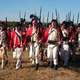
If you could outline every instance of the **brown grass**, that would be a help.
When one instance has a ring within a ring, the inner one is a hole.
[[[36,72],[35,67],[31,67],[31,64],[28,57],[28,53],[25,51],[24,50],[23,57],[23,65],[22,69],[16,70],[15,68],[15,64],[12,62],[14,62],[12,58],[12,54],[9,50],[8,54],[9,56],[9,64],[4,68],[6,69],[2,70],[0,68],[0,80],[80,80],[80,72],[77,72],[73,69],[65,69],[61,67],[56,71],[55,70],[48,67],[44,66],[39,67],[39,71],[38,69]],[[80,71],[80,68],[78,68],[79,69]]]

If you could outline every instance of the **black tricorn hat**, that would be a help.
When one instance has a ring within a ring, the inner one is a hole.
[[[80,23],[79,23],[77,27],[80,27]]]
[[[69,26],[73,26],[73,24],[74,26],[73,21],[69,21]]]
[[[65,26],[66,29],[69,25],[69,22],[65,21],[64,21],[60,24],[63,25]]]
[[[38,27],[42,27],[43,25],[40,21],[38,24]]]
[[[39,20],[39,19],[36,15],[32,14],[30,16],[31,19]]]
[[[60,24],[62,25],[66,25],[66,21],[64,21]]]
[[[58,23],[56,19],[52,19],[51,23],[54,22],[55,22],[58,27]]]
[[[51,23],[54,22],[58,23],[57,22],[57,20],[56,19],[52,19]]]
[[[25,19],[21,18],[20,19],[21,22],[25,22]]]

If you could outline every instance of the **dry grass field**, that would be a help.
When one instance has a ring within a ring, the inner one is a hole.
[[[9,50],[8,54],[9,56],[9,62],[6,66],[4,70],[3,71],[0,67],[0,80],[80,80],[80,56],[79,55],[74,57],[73,61],[71,63],[69,68],[68,69],[64,68],[61,66],[59,67],[57,71],[52,68],[52,69],[48,67],[47,68],[47,64],[45,62],[40,64],[39,70],[37,70],[36,72],[35,67],[32,67],[30,61],[28,57],[28,53],[25,51],[24,50],[23,57],[23,61],[22,68],[18,70],[15,69],[15,64],[12,62],[14,62],[12,58],[12,54]]]

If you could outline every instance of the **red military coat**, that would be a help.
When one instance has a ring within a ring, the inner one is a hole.
[[[20,37],[17,35],[15,31],[13,31],[11,37],[11,43],[13,47],[13,48],[20,47],[22,46],[20,38],[21,36],[20,32],[19,35],[20,33]]]

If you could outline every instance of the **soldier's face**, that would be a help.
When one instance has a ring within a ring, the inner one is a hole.
[[[52,25],[49,25],[49,29],[51,26]]]
[[[29,27],[31,27],[31,24],[29,24]]]
[[[80,27],[78,27],[78,31],[80,32]]]
[[[15,30],[17,30],[17,27],[15,27]]]
[[[2,31],[1,28],[0,31]]]
[[[32,22],[32,25],[36,25],[36,21],[34,19]]]
[[[2,31],[2,28],[0,26],[0,31]]]
[[[73,27],[71,26],[69,26],[69,30],[71,31]]]
[[[63,25],[61,25],[61,29],[64,29],[65,26]]]
[[[54,23],[53,21],[51,24],[52,27],[55,27],[56,25],[55,21]]]

